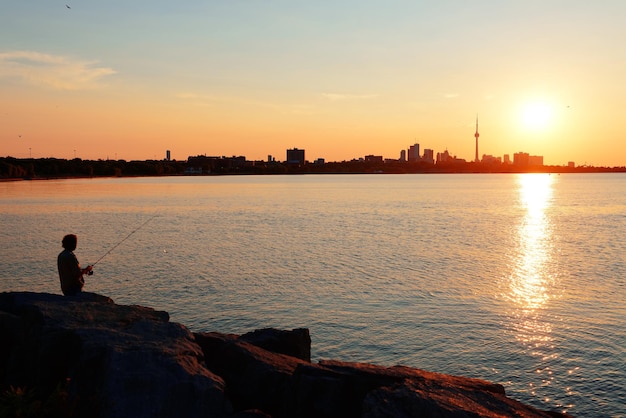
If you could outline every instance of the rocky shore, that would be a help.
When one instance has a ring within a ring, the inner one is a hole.
[[[561,413],[541,411],[507,397],[503,386],[481,380],[434,373],[402,366],[386,367],[376,365],[333,360],[310,362],[310,338],[308,329],[283,330],[263,329],[239,336],[214,332],[194,334],[181,324],[170,322],[168,313],[141,306],[117,305],[109,298],[89,292],[72,298],[43,293],[12,292],[0,294],[0,416],[133,417],[368,417],[566,417]]]

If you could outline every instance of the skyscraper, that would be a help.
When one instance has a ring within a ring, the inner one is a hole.
[[[419,151],[420,146],[418,143],[414,143],[416,144],[410,146],[408,152],[408,161],[419,161],[420,159],[420,149]]]
[[[434,164],[435,160],[434,159],[434,150],[430,149],[424,149],[424,153],[422,159],[423,162],[426,162],[430,164]]]

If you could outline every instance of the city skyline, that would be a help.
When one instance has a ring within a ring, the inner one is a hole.
[[[312,160],[344,161],[366,153],[393,157],[409,143],[422,143],[435,150],[448,150],[468,161],[475,160],[475,115],[480,115],[479,152],[495,156],[521,151],[544,156],[546,165],[563,165],[572,160],[581,165],[626,166],[626,123],[621,114],[625,92],[621,77],[626,69],[626,53],[619,42],[626,34],[621,17],[626,14],[626,3],[610,0],[599,5],[558,1],[507,3],[485,0],[470,4],[449,0],[429,5],[403,1],[388,4],[365,4],[351,0],[328,3],[295,3],[283,1],[210,3],[191,1],[181,5],[159,1],[127,4],[121,2],[64,4],[37,0],[9,4],[0,19],[0,156],[144,160],[162,157],[164,149],[172,149],[172,159],[209,152],[218,156],[239,152],[256,161],[296,146],[306,149]]]

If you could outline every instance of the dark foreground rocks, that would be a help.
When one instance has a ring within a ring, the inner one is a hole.
[[[169,322],[169,315],[146,307],[117,305],[107,297],[87,293],[71,298],[50,294],[14,292],[0,294],[0,416],[145,417],[530,417],[566,416],[555,412],[543,412],[506,397],[503,386],[480,380],[433,373],[401,366],[390,367],[335,361],[310,362],[310,337],[307,329],[284,331],[271,329],[259,330],[241,336],[211,332],[194,334],[180,324]]]

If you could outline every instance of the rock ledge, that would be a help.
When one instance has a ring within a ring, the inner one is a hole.
[[[0,416],[21,414],[25,417],[24,407],[41,416],[112,417],[327,417],[563,417],[567,415],[539,410],[508,398],[502,386],[481,380],[440,374],[402,366],[386,367],[368,364],[326,360],[310,363],[310,337],[307,328],[288,331],[270,329],[258,330],[241,336],[214,332],[193,334],[183,325],[170,322],[168,313],[141,306],[116,305],[110,298],[91,293],[70,297],[43,293],[11,292],[0,294],[0,393]]]

